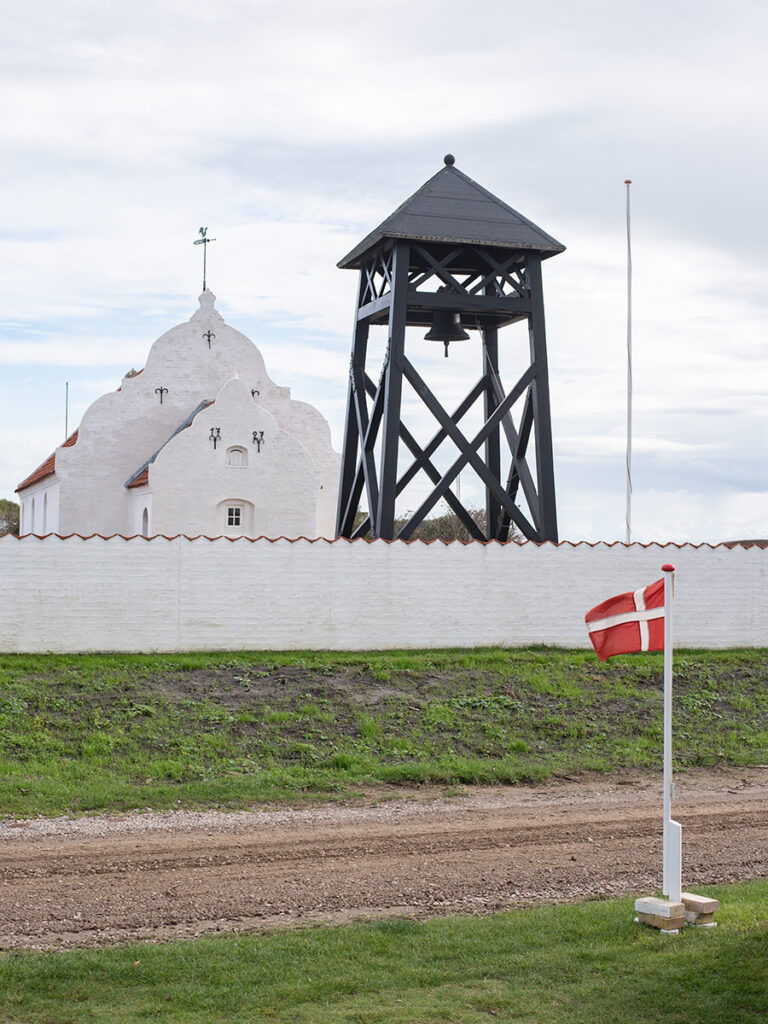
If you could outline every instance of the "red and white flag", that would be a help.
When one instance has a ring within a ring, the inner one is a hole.
[[[648,651],[660,651],[664,649],[664,580],[663,578],[639,590],[625,593],[610,598],[590,610],[585,617],[591,642],[599,658],[603,661],[610,657],[621,654]]]

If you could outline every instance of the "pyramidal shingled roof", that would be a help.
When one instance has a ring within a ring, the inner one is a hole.
[[[363,240],[336,265],[340,268],[356,268],[360,266],[366,253],[386,238],[405,238],[436,242],[456,242],[537,251],[545,258],[564,251],[566,247],[455,167],[446,159],[446,165]]]

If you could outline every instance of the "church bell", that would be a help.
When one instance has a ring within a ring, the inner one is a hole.
[[[445,347],[445,356],[448,357],[448,346],[450,342],[469,340],[469,335],[461,326],[460,313],[438,310],[434,313],[432,327],[425,336],[425,340],[442,342]]]

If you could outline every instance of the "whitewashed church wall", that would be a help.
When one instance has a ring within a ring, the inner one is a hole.
[[[147,485],[130,490],[131,514],[131,524],[129,535],[150,536],[157,532],[153,527],[152,506],[152,495],[151,490]]]
[[[588,648],[584,612],[608,597],[656,580],[665,561],[676,565],[675,644],[680,647],[768,646],[768,549],[658,545],[423,544],[229,539],[29,537],[0,536],[0,575],[7,598],[0,626],[0,648],[3,652],[146,651],[241,649],[368,649],[546,644]]]
[[[261,406],[254,403],[249,390],[240,380],[231,379],[221,391],[215,405],[201,413],[189,427],[178,434],[161,452],[148,472],[154,501],[153,533],[172,535],[178,531],[179,509],[184,509],[185,532],[210,536],[228,535],[273,536],[285,533],[295,536],[315,536],[319,475],[309,451],[295,438],[279,428],[273,416]],[[249,510],[249,521],[229,530],[225,520],[216,515],[227,503]],[[228,455],[233,447],[241,452],[242,465],[228,465]],[[209,436],[212,428],[219,431],[221,439],[214,448]],[[253,431],[262,436],[257,444],[253,442]]]
[[[262,354],[249,339],[225,323],[214,307],[214,295],[207,290],[200,297],[200,308],[189,321],[166,332],[151,347],[144,370],[122,380],[120,389],[96,400],[85,413],[79,426],[77,444],[56,449],[56,475],[62,486],[60,533],[136,533],[136,503],[123,485],[168,439],[202,402],[215,400],[228,381],[238,377],[248,398],[245,423],[250,409],[263,408],[310,453],[320,477],[312,501],[312,522],[296,522],[296,515],[279,521],[275,532],[328,536],[334,535],[340,456],[331,448],[330,427],[320,412],[308,404],[290,399],[290,389],[276,385],[268,375]],[[171,525],[158,525],[156,532],[198,532],[187,512],[189,505],[175,506],[164,515]],[[164,507],[154,486],[156,514]],[[291,462],[284,465],[283,476],[294,471]],[[209,413],[215,423],[221,409]],[[184,488],[186,479],[180,479],[177,487]]]
[[[54,477],[47,477],[26,489],[19,497],[20,511],[20,533],[24,534],[31,533],[42,534],[59,532],[59,483]]]
[[[336,530],[336,515],[341,464],[341,455],[332,449],[329,424],[317,409],[305,402],[296,401],[277,403],[267,397],[263,404],[276,419],[277,424],[303,444],[310,453],[319,472],[319,492],[316,509],[316,520],[311,532],[314,537],[334,538]],[[280,533],[288,533],[287,527],[283,527]]]

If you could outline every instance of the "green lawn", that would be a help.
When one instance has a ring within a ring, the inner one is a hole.
[[[234,653],[167,655],[0,656],[0,813],[21,816],[147,807],[212,806],[238,807],[260,802],[352,795],[369,785],[518,783],[596,771],[658,769],[662,742],[662,655],[621,657],[602,665],[593,653],[536,648],[358,653]],[[675,661],[675,766],[768,764],[768,650],[736,650],[721,652],[679,651]]]
[[[756,1024],[768,1019],[768,881],[706,889],[721,900],[717,929],[687,929],[672,937],[634,924],[632,900],[541,907],[486,917],[441,919],[420,923],[401,921],[210,939],[167,945],[145,945],[63,953],[0,953],[0,1021],[10,1024],[127,1024],[148,1020],[162,1024],[266,1021],[295,1024],[486,1024],[490,1020],[544,1024],[613,1024],[620,1021],[648,1024]]]

